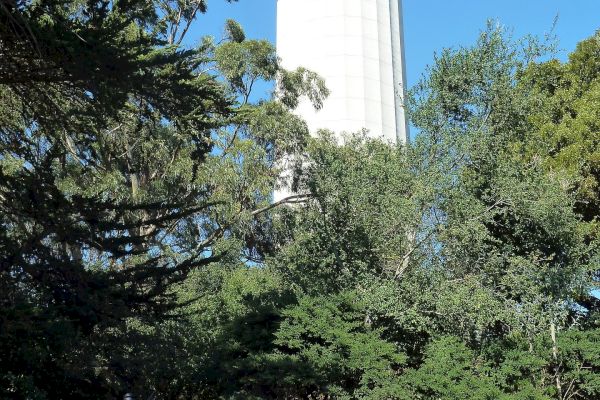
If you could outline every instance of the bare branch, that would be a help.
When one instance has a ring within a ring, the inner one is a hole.
[[[310,194],[301,194],[297,195],[293,195],[283,198],[283,199],[262,208],[255,210],[251,213],[252,216],[256,216],[263,213],[282,205],[304,203],[313,196]]]

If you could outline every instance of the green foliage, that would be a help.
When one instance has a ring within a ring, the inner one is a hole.
[[[228,40],[232,42],[240,43],[244,41],[246,38],[244,31],[240,24],[233,20],[227,20],[225,28]]]
[[[596,329],[594,330],[580,331],[574,330],[567,332],[559,338],[559,345],[561,349],[559,360],[565,384],[564,398],[597,398],[600,394],[600,331]]]
[[[546,382],[550,380],[551,376],[548,366],[551,362],[548,347],[548,341],[541,337],[532,340],[521,335],[511,334],[500,340],[495,341],[485,348],[481,357],[485,364],[483,368],[495,382],[497,387],[504,393],[502,398],[513,399],[525,398],[540,399],[547,399],[552,391],[548,386]]]
[[[407,372],[403,377],[407,390],[411,395],[404,398],[425,399],[445,399],[452,400],[464,399],[467,394],[469,399],[478,400],[486,400],[497,399],[501,397],[500,392],[490,379],[477,367],[474,354],[468,347],[454,338],[446,337],[435,341],[426,347],[424,362],[418,370]]]
[[[577,194],[576,209],[591,226],[587,227],[590,234],[597,237],[597,222],[600,205],[600,152],[598,141],[600,116],[598,112],[598,103],[600,99],[600,67],[597,60],[600,47],[599,34],[580,43],[565,64],[553,60],[540,64],[532,65],[521,78],[525,90],[529,91],[534,112],[529,116],[532,126],[526,145],[530,157],[540,157],[548,170],[565,173],[565,184]]]
[[[1,6],[0,53],[2,57],[0,123],[0,176],[1,326],[2,390],[24,398],[118,397],[128,387],[141,387],[151,368],[159,364],[150,347],[182,345],[165,338],[155,338],[155,330],[143,331],[135,327],[161,323],[178,305],[176,293],[169,289],[193,270],[220,261],[224,263],[253,252],[258,243],[242,245],[259,226],[258,218],[269,201],[278,172],[273,166],[288,153],[301,151],[308,131],[288,108],[277,106],[274,100],[250,103],[251,82],[257,79],[271,80],[281,73],[273,47],[261,41],[243,40],[242,30],[228,23],[231,39],[217,46],[206,40],[197,48],[185,49],[180,44],[194,18],[207,9],[204,1],[145,2],[21,1]],[[235,66],[240,53],[239,45],[249,58],[240,69]],[[283,132],[276,130],[288,120],[294,122]],[[297,97],[305,94],[303,89],[294,92]]]
[[[300,95],[305,94],[313,104],[316,110],[322,109],[324,99],[330,94],[325,84],[324,80],[315,73],[302,67],[298,67],[295,71],[282,71],[277,82],[278,95],[279,101],[287,107],[295,109],[298,105]]]
[[[598,139],[600,132],[600,114],[598,114],[598,103],[600,99],[600,73],[597,57],[600,48],[599,33],[581,42],[570,56],[568,62],[564,63],[554,60],[532,65],[520,76],[520,89],[528,95],[531,111],[528,116],[530,128],[522,143],[517,146],[526,157],[541,163],[548,173],[560,178],[560,184],[575,195],[573,209],[583,218],[578,228],[590,244],[592,257],[596,253],[596,259],[589,265],[589,282],[597,288],[599,274],[597,264],[598,246],[600,238],[600,150]],[[579,304],[593,313],[597,313],[600,305],[595,297],[581,292],[577,297]]]
[[[328,93],[324,81],[310,70],[282,70],[272,43],[247,38],[239,23],[227,20],[222,41],[205,38],[196,49],[180,45],[196,17],[207,10],[206,1],[19,1],[0,6],[0,257],[0,397],[22,399],[117,398],[132,390],[138,398],[175,399],[536,399],[594,399],[600,396],[598,301],[590,292],[597,283],[598,153],[598,37],[583,41],[567,63],[535,61],[547,48],[534,40],[516,42],[491,24],[474,46],[443,51],[411,94],[408,110],[419,132],[413,143],[398,146],[368,138],[364,132],[337,138],[329,131],[310,138],[306,123],[292,112],[304,95],[319,109]],[[292,207],[271,203],[271,194],[286,163],[294,168],[294,189],[302,195]],[[252,89],[264,82],[275,83],[273,98],[259,99]]]
[[[397,388],[395,377],[406,358],[395,345],[382,339],[382,330],[373,328],[366,317],[364,305],[360,304],[357,296],[352,294],[341,294],[333,297],[302,297],[297,306],[285,310],[282,315],[283,319],[275,338],[276,352],[266,360],[275,360],[286,365],[295,366],[293,373],[286,373],[283,379],[275,375],[270,387],[284,387],[283,393],[296,393],[300,398],[310,393],[314,396],[326,395],[341,399],[388,399],[396,396]]]

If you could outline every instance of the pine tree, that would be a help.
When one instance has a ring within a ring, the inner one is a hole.
[[[233,23],[227,24],[228,41],[219,47],[207,39],[195,48],[184,48],[183,40],[195,18],[207,9],[205,1],[39,1],[2,2],[0,6],[0,91],[2,98],[0,109],[0,231],[2,321],[0,326],[3,394],[23,398],[56,398],[116,396],[136,379],[136,367],[132,364],[128,320],[160,321],[177,305],[170,286],[183,280],[190,271],[232,256],[239,257],[238,238],[251,237],[253,225],[267,204],[278,173],[273,166],[286,152],[300,151],[307,128],[285,106],[273,101],[253,105],[249,103],[249,90],[256,79],[270,80],[286,72],[279,68],[273,47],[264,41],[244,41],[243,31]],[[301,79],[305,88],[294,88],[291,99],[311,91],[317,99],[323,86],[316,75]],[[236,64],[246,56],[253,56],[246,64]]]

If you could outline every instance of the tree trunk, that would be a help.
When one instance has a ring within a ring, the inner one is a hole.
[[[556,327],[553,321],[550,326],[550,331],[552,343],[552,352],[555,365],[555,374],[556,386],[558,394],[558,398],[562,400],[563,399],[562,392],[562,386],[560,378],[560,367],[558,363],[558,349],[556,337]]]

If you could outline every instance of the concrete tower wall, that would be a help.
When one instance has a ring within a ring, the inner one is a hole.
[[[382,137],[390,142],[407,141],[407,129],[404,115],[403,98],[405,79],[402,15],[401,0],[277,0],[277,48],[284,67],[291,70],[301,65],[318,73],[324,78],[331,93],[322,110],[316,112],[307,101],[302,103],[297,111],[307,122],[312,132],[323,127],[338,132],[353,132],[364,128],[368,129],[371,137]]]

